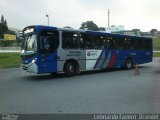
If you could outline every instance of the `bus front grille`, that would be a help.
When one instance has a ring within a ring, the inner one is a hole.
[[[28,70],[28,67],[26,65],[22,64],[22,69],[24,70]]]

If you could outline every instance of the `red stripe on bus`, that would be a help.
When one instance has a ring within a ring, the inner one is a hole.
[[[117,56],[116,52],[115,52],[111,60],[108,65],[108,68],[112,68],[116,60]]]

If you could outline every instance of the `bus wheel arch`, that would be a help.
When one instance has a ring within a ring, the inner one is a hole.
[[[131,57],[127,57],[129,58],[126,58],[124,67],[126,70],[130,70],[133,66],[133,59]]]
[[[77,60],[74,59],[70,59],[66,61],[64,65],[63,70],[67,76],[73,76],[75,74],[79,74],[79,70],[80,72],[79,68],[79,64]]]

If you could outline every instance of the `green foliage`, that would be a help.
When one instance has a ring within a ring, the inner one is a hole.
[[[22,39],[15,39],[17,40],[12,41],[14,40],[1,40],[0,43],[0,47],[18,47],[19,46],[20,47],[23,43]]]
[[[99,27],[99,31],[105,31],[105,28],[103,27]]]
[[[9,47],[14,46],[12,45],[16,42],[15,41],[9,40],[4,40],[0,41],[0,46],[3,47]]]
[[[160,52],[154,52],[153,57],[160,57]]]
[[[150,32],[152,36],[155,36],[157,31],[159,30],[156,29],[152,29]]]
[[[1,22],[3,25],[4,21],[4,16],[2,14],[1,18]]]
[[[86,30],[90,30],[97,31],[99,30],[98,26],[92,21],[85,21],[87,22],[82,22],[80,29]]]
[[[0,53],[0,68],[7,68],[16,67],[20,67],[20,54],[18,53]]]
[[[2,39],[4,32],[5,34],[8,30],[8,28],[5,24],[1,23],[0,24],[0,36]]]
[[[153,49],[156,50],[160,50],[160,37],[156,36],[153,40]]]
[[[5,20],[4,23],[7,27],[7,20]]]
[[[4,33],[9,34],[16,35],[15,32],[16,31],[9,30]]]
[[[1,17],[0,30],[0,38],[3,38],[3,34],[7,32],[8,31],[7,22],[8,21],[4,20],[3,14]]]

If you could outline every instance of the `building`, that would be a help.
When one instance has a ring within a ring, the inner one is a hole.
[[[119,31],[111,32],[117,34],[131,35],[136,35],[141,36],[141,32],[140,29],[133,29],[131,30],[127,30]]]
[[[9,40],[13,41],[16,40],[16,35],[8,34],[4,34],[4,36],[3,40]]]
[[[140,37],[141,33],[140,29],[139,29],[125,30],[123,25],[117,25],[119,26],[112,25],[111,27],[107,27],[106,30],[106,32],[111,33],[119,34],[132,35],[139,35]]]
[[[19,40],[21,40],[23,35],[23,33],[21,29],[20,29],[9,27],[9,30],[14,31],[16,35],[16,38]]]
[[[111,33],[114,32],[124,31],[124,26],[122,25],[117,26],[113,25],[111,27],[107,27],[106,29],[106,33],[107,32]]]
[[[152,36],[150,32],[141,32],[141,36],[149,37],[153,37]]]

